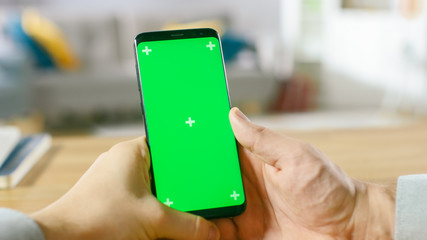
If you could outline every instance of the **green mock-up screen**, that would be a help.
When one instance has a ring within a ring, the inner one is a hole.
[[[137,46],[137,55],[139,67],[147,133],[150,147],[156,195],[159,200],[170,207],[183,211],[194,211],[242,205],[245,200],[235,140],[228,117],[230,106],[219,40],[213,37],[182,39],[140,42]]]

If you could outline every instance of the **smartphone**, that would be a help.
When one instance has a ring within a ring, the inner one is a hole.
[[[209,218],[232,217],[240,214],[246,209],[246,201],[240,168],[237,145],[229,120],[230,100],[220,38],[214,29],[188,29],[184,30],[145,32],[136,36],[134,44],[139,89],[147,139],[151,157],[151,165],[152,191],[159,201],[172,208]]]

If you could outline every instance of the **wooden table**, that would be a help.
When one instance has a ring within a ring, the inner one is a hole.
[[[399,175],[421,173],[427,173],[427,121],[420,121],[412,124],[398,127],[343,130],[289,131],[281,131],[290,136],[308,141],[325,153],[330,159],[339,165],[351,176],[358,179],[380,183],[394,184]],[[28,213],[35,211],[49,204],[61,196],[70,188],[101,153],[108,150],[111,146],[126,138],[104,138],[88,136],[75,136],[71,137],[54,137],[52,148],[34,169],[24,179],[16,189],[0,191],[0,206],[12,208]]]

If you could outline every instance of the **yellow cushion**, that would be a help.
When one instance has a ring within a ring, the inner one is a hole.
[[[79,66],[79,62],[77,57],[72,50],[70,46],[63,35],[61,31],[54,23],[40,15],[35,9],[25,9],[22,15],[22,26],[26,34],[28,35],[43,48],[44,48],[51,57],[57,66],[63,69],[67,69],[68,70],[77,68]]]

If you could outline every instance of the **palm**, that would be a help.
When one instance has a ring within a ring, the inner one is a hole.
[[[344,232],[348,218],[351,214],[354,204],[352,199],[341,199],[342,196],[348,196],[347,186],[341,182],[336,180],[335,175],[328,170],[322,171],[325,167],[319,159],[302,166],[290,166],[290,171],[277,169],[261,161],[252,153],[241,147],[240,155],[247,202],[247,209],[243,214],[232,219],[220,219],[215,221],[221,231],[221,236],[223,240],[234,239],[329,239],[335,235]],[[324,188],[312,186],[314,182],[309,180],[316,176],[319,180],[326,179],[331,183]],[[324,205],[324,199],[331,200],[337,199],[337,206],[333,203],[328,206]],[[334,219],[339,211],[342,218]],[[330,228],[327,223],[333,223]],[[295,157],[292,153],[288,157]],[[314,154],[314,157],[321,157]]]

